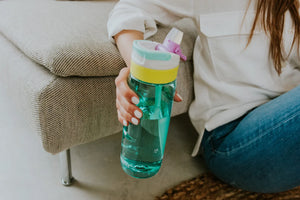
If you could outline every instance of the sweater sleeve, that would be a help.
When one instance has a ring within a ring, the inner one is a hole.
[[[120,0],[115,6],[110,13],[107,25],[108,34],[110,41],[114,42],[113,36],[123,30],[135,30],[140,31],[144,33],[144,38],[146,39],[153,35],[157,32],[157,23],[168,25],[178,20],[183,17],[188,17],[188,6],[182,8],[182,0]]]

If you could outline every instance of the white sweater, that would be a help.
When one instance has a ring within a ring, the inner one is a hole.
[[[269,39],[262,30],[256,31],[251,43],[247,48],[245,48],[253,22],[253,18],[255,14],[254,8],[251,4],[246,16],[245,11],[247,7],[248,0],[228,0],[224,1],[216,0],[196,0],[199,5],[197,12],[199,19],[199,36],[196,41],[194,52],[194,80],[195,98],[190,107],[189,112],[192,123],[200,135],[194,149],[193,155],[196,155],[200,146],[204,130],[210,131],[216,128],[242,116],[248,111],[290,90],[300,84],[300,61],[295,47],[287,62],[283,64],[282,74],[279,77],[275,70],[272,61],[269,56]],[[124,29],[131,30],[137,30],[143,32],[145,39],[155,34],[157,30],[156,24],[159,23],[168,25],[184,17],[192,17],[193,10],[191,4],[192,0],[120,0],[111,13],[107,24],[109,36],[113,43],[112,37]],[[290,18],[287,16],[284,39],[284,43],[287,52],[292,42],[293,32]]]

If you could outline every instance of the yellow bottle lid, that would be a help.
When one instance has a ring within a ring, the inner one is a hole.
[[[130,70],[131,75],[140,80],[149,83],[160,84],[164,84],[169,83],[175,80],[177,76],[179,65],[180,57],[176,54],[168,52],[155,51],[155,45],[159,44],[151,41],[143,40],[136,40],[133,44],[133,49]]]

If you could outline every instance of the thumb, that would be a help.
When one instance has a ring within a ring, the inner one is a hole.
[[[183,98],[179,95],[177,91],[176,91],[174,96],[174,100],[175,102],[179,102],[183,101]]]

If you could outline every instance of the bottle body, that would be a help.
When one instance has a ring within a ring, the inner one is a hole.
[[[128,78],[128,86],[138,95],[140,100],[137,106],[142,110],[143,114],[138,125],[134,125],[130,123],[127,127],[123,126],[123,133],[120,158],[121,160],[121,166],[126,173],[136,178],[147,178],[153,176],[159,171],[163,157],[170,120],[171,112],[176,85],[176,80],[169,83],[161,84],[153,84],[144,82],[139,80],[130,74]]]

